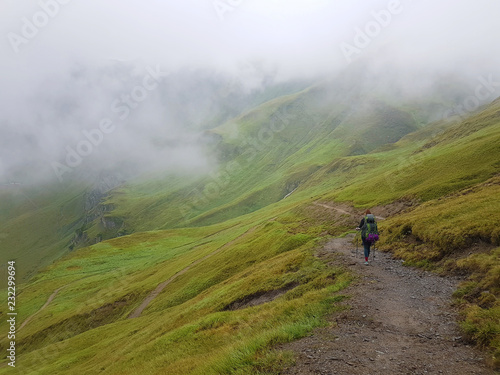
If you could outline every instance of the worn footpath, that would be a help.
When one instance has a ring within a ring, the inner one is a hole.
[[[331,326],[318,329],[310,336],[289,344],[283,345],[278,349],[294,351],[297,364],[284,370],[283,374],[451,374],[495,374],[485,365],[484,354],[463,342],[457,323],[457,316],[451,304],[451,297],[459,280],[441,277],[421,270],[405,267],[401,261],[392,259],[390,254],[378,253],[368,266],[363,265],[360,248],[357,258],[351,241],[353,236],[331,240],[317,255],[333,265],[343,264],[359,277],[344,293],[352,297],[345,300],[346,310],[331,317]]]

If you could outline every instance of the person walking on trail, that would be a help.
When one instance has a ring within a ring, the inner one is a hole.
[[[369,209],[365,211],[365,215],[362,219],[359,226],[356,230],[361,230],[361,237],[364,250],[365,261],[364,264],[367,265],[369,264],[368,261],[369,258],[371,245],[378,240],[378,230],[376,221],[374,216]]]

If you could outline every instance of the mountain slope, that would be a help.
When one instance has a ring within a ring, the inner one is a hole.
[[[47,265],[67,252],[71,242],[79,225],[80,220],[84,213],[84,189],[76,186],[56,187],[45,187],[42,192],[33,187],[27,187],[20,185],[1,188],[0,199],[2,203],[2,220],[0,224],[0,239],[2,264],[6,264],[7,260],[16,260],[20,265],[17,274],[19,281],[33,276],[41,268]]]
[[[210,133],[221,164],[218,170],[208,176],[176,192],[170,192],[160,188],[154,193],[159,195],[150,217],[137,222],[130,218],[131,205],[135,199],[133,194],[140,194],[144,190],[149,190],[148,184],[131,186],[130,200],[122,190],[109,200],[116,206],[115,215],[124,217],[134,231],[146,229],[209,225],[247,213],[277,202],[290,193],[320,168],[338,157],[367,152],[383,145],[394,143],[406,134],[418,129],[418,125],[409,113],[374,99],[364,106],[357,108],[350,101],[353,97],[344,97],[340,103],[332,102],[331,93],[323,88],[313,87],[299,93],[272,100],[216,128]]]
[[[496,101],[461,123],[430,124],[423,128],[402,109],[379,105],[346,112],[345,102],[332,107],[315,88],[270,101],[211,131],[221,155],[219,177],[187,178],[178,175],[165,180],[138,180],[124,185],[103,196],[101,203],[114,208],[101,214],[104,222],[122,222],[120,228],[134,233],[71,252],[23,285],[18,297],[20,322],[35,314],[55,291],[61,288],[54,300],[18,333],[19,361],[31,372],[56,374],[65,372],[122,374],[139,372],[183,374],[267,372],[287,359],[267,351],[273,345],[305,336],[313,327],[324,324],[324,315],[336,310],[343,297],[339,292],[352,280],[349,274],[313,256],[323,237],[348,232],[351,224],[342,214],[326,217],[315,214],[309,207],[316,200],[343,202],[360,208],[380,205],[394,215],[381,225],[385,247],[416,264],[447,272],[459,270],[473,278],[458,295],[466,302],[464,328],[482,346],[498,349],[498,303],[496,250],[499,224],[497,176],[500,172],[500,101]],[[136,319],[127,318],[159,284],[172,280]],[[352,141],[373,131],[380,136],[371,143],[352,146]],[[467,257],[464,252],[479,239],[489,247]],[[414,209],[404,213],[390,209],[400,201],[410,202]],[[97,223],[88,222],[87,234],[98,235]],[[276,131],[266,138],[258,133],[273,126]],[[70,194],[51,206],[52,216]],[[392,136],[391,129],[401,122],[403,131]],[[492,215],[486,224],[481,214],[487,210]],[[371,118],[374,108],[381,112]]]
[[[355,72],[297,92],[306,83],[272,84],[262,90],[244,94],[239,88],[238,105],[230,110],[222,110],[221,115],[225,120],[236,110],[258,105],[204,134],[210,152],[217,155],[219,166],[208,172],[204,178],[182,174],[162,178],[150,176],[132,180],[125,186],[109,191],[128,178],[121,178],[108,187],[105,202],[99,187],[110,171],[104,171],[92,182],[81,183],[78,179],[67,187],[57,184],[42,189],[53,192],[54,197],[42,198],[36,202],[37,207],[47,208],[50,212],[44,213],[28,203],[21,220],[19,215],[8,209],[12,197],[10,193],[0,202],[0,212],[8,212],[0,238],[4,246],[1,255],[5,261],[20,255],[24,265],[20,272],[22,278],[35,275],[36,270],[74,248],[122,235],[140,231],[178,227],[208,225],[249,213],[279,201],[305,182],[314,173],[340,156],[364,154],[383,145],[391,144],[406,134],[419,128],[427,115],[417,105],[402,102],[394,93],[390,95],[375,84],[365,86]],[[204,90],[224,96],[216,81],[211,79],[203,84]],[[69,215],[57,213],[66,204],[55,202],[62,197],[73,204]],[[31,227],[40,231],[25,236],[14,228]],[[216,108],[210,108],[210,123],[216,123]],[[207,74],[201,73],[187,80],[194,83]],[[193,120],[194,127],[209,128],[209,124],[200,125],[200,119]],[[39,192],[31,191],[26,193],[35,200]],[[434,99],[425,106],[430,108],[441,100]],[[185,72],[176,77],[181,81],[189,74]],[[111,177],[128,174],[111,172]],[[180,86],[172,76],[173,87]],[[184,93],[189,91],[189,85],[180,90]],[[90,210],[87,200],[91,197]],[[198,97],[205,105],[206,100]]]

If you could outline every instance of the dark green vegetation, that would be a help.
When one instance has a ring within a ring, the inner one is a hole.
[[[217,156],[220,168],[200,178],[179,175],[135,180],[100,195],[71,188],[53,187],[54,193],[34,194],[37,211],[29,207],[30,202],[20,197],[5,199],[0,212],[3,217],[0,240],[17,258],[19,268],[33,269],[45,259],[49,265],[19,288],[19,322],[36,312],[56,289],[62,288],[52,302],[18,333],[19,363],[19,373],[61,374],[65,373],[150,374],[229,374],[270,373],[290,359],[287,355],[268,351],[275,344],[297,339],[323,323],[325,315],[336,310],[351,276],[340,269],[331,268],[313,255],[326,234],[339,235],[349,230],[340,222],[329,222],[308,216],[306,209],[315,201],[346,202],[357,207],[381,206],[392,215],[381,225],[383,246],[411,264],[447,273],[460,273],[469,278],[455,294],[463,315],[462,327],[469,338],[490,352],[492,364],[498,365],[500,358],[499,248],[500,244],[500,99],[460,122],[437,122],[425,125],[427,116],[416,106],[404,105],[391,98],[362,97],[354,90],[346,93],[315,86],[298,93],[277,97],[205,133],[211,149]],[[173,277],[173,281],[155,298],[138,319],[126,318],[157,285]],[[117,236],[121,236],[78,250],[81,245]],[[394,209],[403,201],[412,207],[404,212]],[[0,327],[5,332],[5,318]]]
[[[60,186],[42,186],[41,188],[27,187],[20,185],[7,185],[0,188],[0,240],[2,265],[6,264],[7,260],[15,259],[18,263],[17,276],[21,280],[35,275],[40,266],[47,265],[64,254],[76,236],[79,228],[83,225],[81,220],[85,200],[84,196],[85,190],[74,185]],[[2,272],[3,280],[6,280],[6,273]]]

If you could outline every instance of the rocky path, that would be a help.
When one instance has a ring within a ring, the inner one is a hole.
[[[331,317],[332,327],[317,329],[311,336],[279,348],[296,352],[296,365],[285,370],[284,374],[427,374],[495,374],[484,363],[483,354],[463,342],[456,321],[456,314],[450,305],[451,297],[458,281],[403,266],[401,261],[393,260],[389,254],[376,253],[376,259],[368,266],[363,265],[361,257],[355,258],[350,237],[331,240],[318,255],[332,264],[342,264],[358,275],[358,279],[345,293],[352,297],[345,302],[347,308],[344,312]]]

